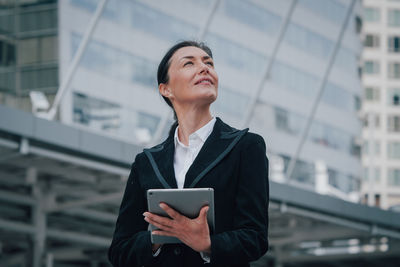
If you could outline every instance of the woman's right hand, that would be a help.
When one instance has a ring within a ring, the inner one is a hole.
[[[191,219],[179,213],[165,203],[161,203],[160,207],[168,214],[170,218],[156,215],[149,212],[144,212],[145,221],[153,225],[159,229],[151,232],[156,235],[169,236],[177,237],[179,239],[185,244],[196,251],[201,252],[211,253],[211,242],[208,224],[207,221],[207,214],[209,207],[205,206],[201,209],[197,218]]]

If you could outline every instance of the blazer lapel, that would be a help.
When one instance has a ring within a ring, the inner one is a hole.
[[[212,132],[207,139],[193,163],[190,167],[186,174],[184,185],[184,188],[192,188],[215,166],[230,152],[240,139],[249,129],[237,130],[222,122],[218,116]],[[177,188],[177,185],[174,170],[174,163],[173,165],[175,147],[173,137],[171,134],[163,144],[161,144],[149,149],[144,149],[144,152],[149,160],[152,167],[158,179],[164,188]]]
[[[145,149],[144,151],[149,160],[158,179],[164,188],[177,188],[177,185],[175,176],[173,160],[174,160],[174,149],[175,151],[173,137],[169,136],[166,141],[161,144],[149,149]]]
[[[207,139],[193,163],[190,167],[186,175],[184,185],[185,188],[192,188],[216,165],[228,154],[237,143],[240,139],[249,129],[239,130],[233,128],[222,122],[220,118],[217,117],[216,123],[215,123],[213,131]]]

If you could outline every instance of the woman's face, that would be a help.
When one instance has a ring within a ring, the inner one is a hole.
[[[169,79],[168,84],[160,84],[159,89],[161,94],[169,98],[174,106],[188,104],[203,105],[210,104],[217,99],[218,76],[214,68],[213,60],[206,52],[199,48],[190,46],[181,48],[175,52],[170,61],[170,66],[168,71]]]

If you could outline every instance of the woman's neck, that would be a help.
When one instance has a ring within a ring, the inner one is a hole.
[[[179,124],[178,133],[179,141],[186,145],[190,144],[189,143],[189,136],[196,131],[208,123],[212,118],[209,107],[202,109],[194,109],[186,110],[183,112],[180,110],[176,110],[177,115]]]

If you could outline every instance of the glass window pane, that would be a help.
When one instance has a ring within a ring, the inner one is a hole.
[[[38,38],[31,38],[27,39],[23,39],[18,42],[18,63],[19,65],[30,64],[35,63],[39,61],[38,44]]]
[[[400,52],[400,37],[398,36],[391,36],[389,37],[388,38],[388,51],[391,52]]]
[[[364,20],[368,22],[376,22],[380,20],[380,14],[379,9],[376,8],[366,7],[364,9]]]
[[[388,172],[388,185],[395,186],[400,186],[400,169],[389,169]]]
[[[393,159],[400,159],[400,143],[398,142],[389,142],[388,145],[388,158]]]
[[[397,10],[393,9],[388,11],[388,25],[391,26],[400,26],[400,10]]]
[[[40,49],[41,61],[56,61],[58,58],[58,46],[57,37],[55,36],[49,36],[45,37],[40,38]]]
[[[399,79],[400,77],[400,63],[396,62],[392,62],[388,63],[388,77],[394,79]]]
[[[375,74],[379,73],[379,62],[375,61],[365,61],[364,64],[363,72],[367,74]]]

